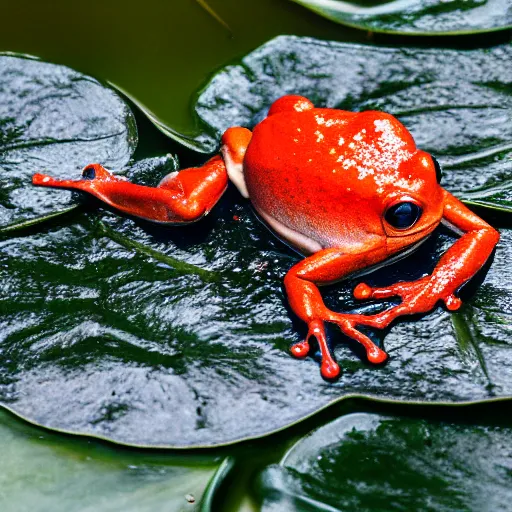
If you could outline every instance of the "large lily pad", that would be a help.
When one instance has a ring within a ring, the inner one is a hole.
[[[94,79],[76,72],[66,67],[39,61],[25,56],[0,54],[0,231],[6,231],[16,226],[34,223],[67,211],[76,204],[70,192],[52,191],[36,188],[31,185],[31,176],[36,172],[46,172],[62,177],[76,175],[78,170],[92,162],[99,162],[110,168],[121,169],[127,164],[137,144],[137,135],[132,112],[112,89],[101,84]]]
[[[512,6],[508,0],[389,0],[375,2],[371,5],[364,5],[364,2],[349,0],[291,0],[333,21],[343,24],[371,31],[388,33],[422,35],[437,35],[466,34],[502,30],[512,27]]]
[[[140,512],[166,511],[187,512],[197,511],[201,502],[206,506],[200,510],[211,511],[212,498],[219,479],[225,477],[229,459],[221,464],[221,458],[214,455],[188,455],[186,459],[177,455],[114,449],[103,444],[79,439],[67,439],[20,423],[5,412],[0,412],[0,445],[2,452],[2,470],[0,474],[0,509],[7,512],[52,511],[64,511],[68,512],[90,510],[101,512],[117,510]]]
[[[352,414],[340,418],[320,428],[294,445],[279,464],[266,469],[260,478],[257,487],[263,501],[262,512],[322,511],[357,510],[363,512],[376,512],[392,510],[455,511],[509,510],[512,497],[512,429],[510,425],[493,426],[456,424],[367,414]]]
[[[298,421],[344,397],[358,395],[390,400],[454,403],[497,399],[512,396],[511,285],[512,232],[505,231],[494,262],[476,296],[454,315],[438,309],[424,319],[395,326],[384,340],[391,359],[385,367],[373,368],[358,358],[356,344],[337,343],[335,351],[343,373],[338,383],[322,381],[316,360],[299,361],[289,356],[289,345],[304,335],[302,325],[293,326],[282,291],[282,276],[298,258],[284,250],[243,205],[233,206],[228,197],[198,230],[167,231],[110,216],[1,242],[2,293],[0,399],[5,406],[32,421],[55,429],[88,434],[134,445],[188,447],[222,444],[267,434]],[[374,284],[417,277],[431,268],[450,238],[442,234],[407,260],[365,279]],[[325,296],[331,308],[348,311],[357,306],[349,296],[356,280],[333,288]],[[341,341],[339,333],[332,331],[333,342]]]
[[[111,214],[88,215],[77,222],[0,240],[0,296],[4,313],[0,321],[0,401],[16,413],[48,427],[106,438],[122,443],[151,446],[197,447],[224,444],[264,435],[308,417],[337,400],[356,395],[392,401],[458,403],[512,398],[511,280],[512,233],[505,230],[488,275],[475,296],[466,288],[464,308],[453,314],[438,309],[424,318],[394,326],[384,340],[391,359],[385,367],[372,367],[359,358],[359,347],[332,329],[332,340],[343,374],[336,384],[322,381],[317,362],[311,358],[299,362],[288,354],[290,345],[304,337],[304,326],[291,317],[282,288],[283,275],[299,258],[280,243],[255,218],[249,206],[232,190],[205,220],[185,228],[166,229]],[[209,125],[210,138],[232,124],[251,125],[262,117],[272,100],[287,92],[306,94],[319,104],[357,109],[380,108],[400,114],[424,148],[436,154],[445,166],[445,183],[455,192],[468,192],[478,186],[496,186],[510,178],[511,116],[510,84],[512,73],[505,64],[511,55],[511,46],[471,52],[375,49],[289,37],[276,39],[246,58],[243,64],[221,71],[199,98],[198,112]],[[381,285],[401,279],[414,279],[431,270],[453,237],[441,231],[408,259],[364,278],[370,284]],[[350,294],[357,281],[353,279],[325,291],[326,301],[336,311],[374,311],[379,305],[356,305]],[[143,179],[157,182],[149,167]],[[386,333],[376,332],[371,335],[381,342]]]

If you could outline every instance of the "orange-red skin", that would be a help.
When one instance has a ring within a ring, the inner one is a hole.
[[[284,96],[273,104],[267,117],[251,132],[244,128],[229,128],[222,138],[222,157],[217,155],[200,168],[184,170],[165,177],[157,188],[139,186],[115,177],[97,164],[86,167],[94,170],[95,178],[88,180],[57,180],[39,173],[32,178],[35,185],[67,188],[88,192],[121,211],[156,222],[178,224],[198,220],[214,206],[226,188],[229,175],[244,195],[248,194],[257,212],[284,241],[308,256],[291,268],[285,277],[285,286],[291,308],[309,326],[306,340],[293,346],[291,350],[296,357],[305,357],[309,351],[309,339],[315,337],[322,353],[321,374],[328,379],[338,377],[340,370],[329,351],[324,322],[335,322],[344,333],[364,346],[370,362],[378,364],[387,360],[387,354],[355,327],[360,324],[383,329],[399,316],[429,312],[441,300],[451,311],[460,307],[461,301],[455,295],[457,289],[474,275],[485,263],[499,239],[498,233],[437,183],[434,163],[428,154],[416,148],[413,138],[404,126],[391,115],[373,111],[358,113],[315,108],[308,99],[298,96]],[[330,311],[324,304],[317,286],[335,282],[354,272],[366,269],[400,253],[429,235],[443,219],[464,233],[442,257],[432,274],[413,282],[402,282],[386,288],[371,288],[362,282],[354,289],[354,296],[359,299],[401,297],[402,303],[377,315],[340,314]],[[391,205],[404,200],[415,203],[423,209],[420,219],[409,229],[397,230],[386,222],[384,214]]]

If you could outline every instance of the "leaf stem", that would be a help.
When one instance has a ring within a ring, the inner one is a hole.
[[[206,282],[220,282],[220,276],[216,273],[201,268],[197,266],[177,259],[159,252],[131,239],[124,237],[107,226],[101,221],[99,221],[100,229],[104,235],[125,248],[134,250],[169,266],[182,275],[196,275]]]
[[[40,216],[35,218],[17,222],[4,226],[0,226],[0,235],[9,234],[26,229],[28,229],[34,226],[67,214],[76,210],[82,206],[80,204],[76,204],[64,209],[55,212]]]

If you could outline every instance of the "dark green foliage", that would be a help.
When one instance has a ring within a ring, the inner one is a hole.
[[[385,512],[390,510],[444,512],[495,510],[509,510],[512,497],[512,457],[510,451],[512,432],[510,425],[492,426],[483,424],[474,426],[368,414],[352,414],[340,418],[322,427],[300,440],[285,456],[280,464],[267,468],[260,477],[256,489],[263,503],[262,512],[293,512],[297,510],[316,512],[333,512],[339,510],[357,510],[361,512]]]
[[[119,170],[126,166],[137,144],[137,131],[131,111],[112,89],[101,84],[93,78],[83,75],[63,66],[46,63],[24,56],[0,54],[0,233],[17,227],[30,225],[66,212],[77,205],[70,192],[45,190],[31,186],[31,175],[37,172],[45,172],[59,177],[78,178],[80,169],[90,163],[99,162],[109,168]]]

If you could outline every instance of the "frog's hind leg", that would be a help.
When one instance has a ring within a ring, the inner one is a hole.
[[[336,313],[326,308],[317,285],[332,283],[359,269],[363,266],[383,258],[378,250],[373,251],[369,249],[364,258],[359,254],[352,254],[343,250],[334,248],[320,251],[300,262],[290,269],[285,278],[284,282],[291,308],[308,326],[308,333],[305,341],[293,345],[291,349],[293,355],[297,357],[305,357],[309,351],[309,341],[311,337],[315,337],[319,345],[322,357],[321,370],[322,376],[329,379],[337,377],[340,371],[339,366],[334,360],[328,348],[324,321],[336,323],[345,335],[357,341],[365,348],[368,360],[375,364],[384,362],[387,358],[387,354],[370,340],[367,336],[354,327],[358,324],[364,324],[364,315],[357,315]]]
[[[35,174],[32,181],[34,185],[75,190],[89,193],[107,204],[125,213],[154,222],[170,224],[183,224],[196,221],[208,213],[220,198],[227,187],[228,176],[222,157],[216,156],[198,168],[192,168],[169,174],[160,183],[157,187],[148,187],[135,184],[114,175],[98,164],[87,165],[82,172],[82,180],[61,180],[42,174]]]

